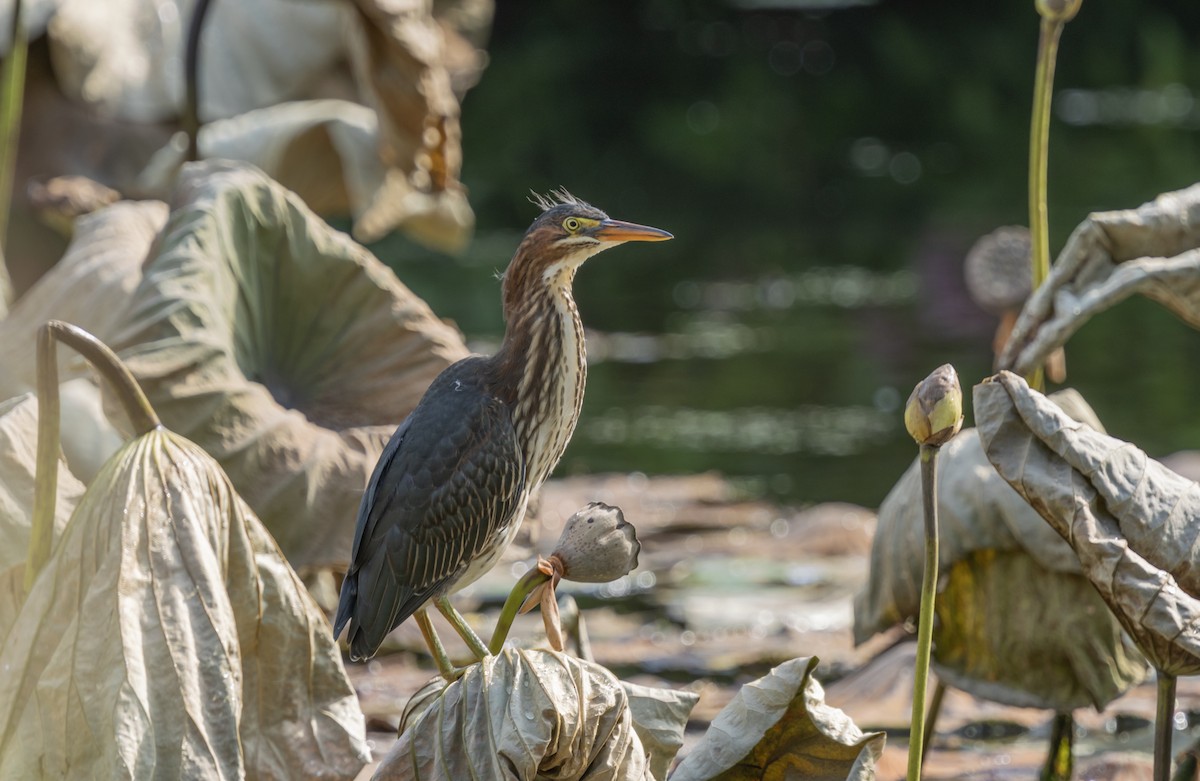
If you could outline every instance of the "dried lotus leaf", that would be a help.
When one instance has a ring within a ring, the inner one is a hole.
[[[324,618],[270,538],[212,459],[191,443],[159,427],[127,444],[111,459],[86,492],[0,650],[0,723],[0,777],[205,778],[353,778],[367,759],[363,718]]]

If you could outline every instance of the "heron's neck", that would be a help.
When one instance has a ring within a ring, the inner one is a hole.
[[[562,271],[549,280],[540,280],[523,291],[519,306],[506,307],[506,333],[501,348],[494,358],[513,412],[514,425],[526,457],[526,485],[532,490],[544,481],[562,456],[573,432],[581,410],[586,376],[586,350],[582,323],[571,291],[574,269]]]

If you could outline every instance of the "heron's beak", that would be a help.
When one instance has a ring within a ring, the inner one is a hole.
[[[609,242],[644,241],[660,241],[672,239],[672,234],[657,228],[617,220],[605,219],[598,226],[591,235],[602,241]]]

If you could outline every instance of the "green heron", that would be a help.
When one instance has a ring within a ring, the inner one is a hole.
[[[534,202],[543,210],[527,231],[503,277],[502,298],[506,330],[500,349],[491,357],[471,356],[453,364],[435,379],[416,408],[396,430],[377,463],[359,508],[351,562],[342,587],[333,633],[338,636],[347,623],[351,659],[372,658],[386,635],[411,615],[415,617],[442,675],[451,679],[455,673],[425,611],[431,601],[481,660],[488,649],[448,601],[448,595],[476,580],[496,563],[518,531],[531,495],[542,485],[564,452],[579,417],[586,376],[584,332],[571,288],[578,267],[594,254],[627,241],[661,241],[673,236],[659,229],[610,219],[605,213],[561,190]]]

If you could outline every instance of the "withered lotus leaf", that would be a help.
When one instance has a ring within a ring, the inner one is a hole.
[[[30,529],[33,505],[38,406],[34,394],[25,394],[0,403],[0,643],[5,638],[16,617],[25,596],[23,581],[24,566],[30,542]],[[54,527],[56,536],[61,532],[84,491],[84,487],[60,459],[58,471]]]
[[[346,564],[358,502],[379,452],[394,428],[415,405],[434,376],[467,352],[456,330],[442,322],[372,254],[316,217],[297,197],[249,165],[214,160],[185,167],[173,198],[171,217],[135,291],[114,344],[166,426],[197,443],[220,462],[241,495],[264,522],[295,568]]]
[[[621,681],[627,695],[634,729],[638,736],[647,755],[651,773],[656,780],[666,779],[671,765],[684,740],[684,734],[689,716],[699,699],[699,695],[688,691],[635,684]]]
[[[487,60],[481,47],[491,23],[492,0],[452,5],[371,0],[343,3],[258,0],[254,4],[212,3],[199,42],[198,75],[200,86],[197,111],[204,122],[236,120],[239,142],[201,149],[205,159],[222,157],[260,164],[320,212],[355,216],[355,236],[372,241],[399,227],[418,240],[444,250],[462,249],[474,225],[474,216],[458,178],[462,162],[459,98],[476,82]],[[87,0],[60,0],[48,32],[58,90],[103,115],[131,123],[161,123],[179,118],[185,95],[181,64],[193,5],[189,0],[109,0],[101,5]],[[134,187],[139,197],[160,197],[177,165],[164,165],[180,148],[174,139]],[[330,94],[361,100],[367,107],[340,101],[348,114],[358,109],[379,117],[368,134],[345,131],[353,127],[330,119]],[[306,128],[291,120],[311,109],[327,118]],[[130,191],[127,170],[107,170],[103,177]],[[371,178],[369,189],[355,186]]]
[[[947,683],[981,697],[1016,706],[1066,710],[1087,706],[1101,707],[1144,678],[1147,667],[1081,571],[1076,553],[993,468],[982,448],[978,429],[967,429],[942,447],[938,462],[937,498],[939,511],[939,581],[933,655],[934,670]],[[919,466],[915,461],[897,482],[880,507],[867,586],[855,598],[855,643],[918,616],[923,568],[924,524]],[[1068,388],[1051,397],[1074,416],[1100,429],[1100,421],[1078,393]]]
[[[141,280],[141,270],[154,240],[167,220],[167,204],[152,201],[118,203],[76,221],[73,238],[63,257],[52,267],[18,300],[7,318],[0,320],[0,397],[8,398],[35,388],[35,350],[37,330],[47,321],[56,319],[76,324],[103,340],[109,340],[123,319],[131,296]],[[65,352],[60,361],[60,376],[64,378],[79,374],[82,362]]]
[[[1026,373],[1062,345],[1092,317],[1137,293],[1157,301],[1194,328],[1200,328],[1200,183],[1182,190],[1165,193],[1135,209],[1092,213],[1073,231],[1046,280],[1028,299],[997,362],[997,367]]]
[[[376,112],[365,106],[343,100],[324,99],[276,104],[206,124],[199,133],[198,148],[201,159],[233,159],[254,165],[298,195],[314,212],[324,215],[348,215],[354,218],[353,236],[362,241],[375,241],[401,225],[411,236],[438,249],[458,251],[463,247],[474,224],[474,215],[461,188],[435,194],[416,192],[404,176],[382,164],[377,151],[382,141]],[[186,158],[186,137],[178,133],[168,144],[156,152],[138,178],[138,190],[152,194],[167,193]]]
[[[551,651],[507,649],[472,666],[417,717],[385,757],[373,777],[374,781],[417,779],[425,781],[455,781],[469,778],[484,781],[532,777],[565,781],[585,781],[592,779],[655,781],[633,721],[626,691],[611,672],[593,663]]]
[[[353,778],[367,759],[363,718],[323,616],[273,542],[213,460],[192,443],[159,427],[127,443],[106,465],[83,496],[45,568],[39,574],[0,653],[0,778],[264,778]]]
[[[824,703],[824,690],[811,675],[819,660],[815,657],[793,659],[771,670],[769,674],[744,686],[717,716],[699,743],[685,756],[670,777],[671,781],[756,781],[767,778],[812,778],[869,781],[875,777],[875,765],[881,757],[886,737],[882,732],[863,733],[845,713]]]
[[[1179,475],[1149,457],[1137,447],[1072,420],[1043,395],[1030,389],[1023,379],[1009,372],[1002,372],[974,387],[974,406],[983,448],[996,470],[1076,552],[1086,576],[1155,668],[1174,676],[1200,674],[1200,539],[1200,485]]]

